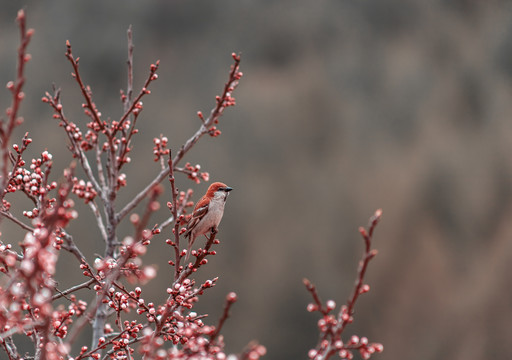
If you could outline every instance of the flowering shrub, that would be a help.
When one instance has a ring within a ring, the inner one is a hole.
[[[191,261],[185,260],[186,252],[180,242],[190,215],[193,190],[178,191],[174,174],[180,171],[196,183],[209,180],[209,175],[200,166],[187,163],[179,167],[188,151],[205,135],[216,137],[222,134],[217,127],[224,110],[236,104],[232,94],[241,78],[239,55],[233,54],[233,64],[222,92],[208,116],[198,111],[199,129],[173,155],[163,134],[153,140],[154,161],[160,164],[160,172],[126,204],[122,205],[116,201],[119,190],[128,184],[122,168],[129,162],[133,136],[137,134],[137,121],[144,108],[142,99],[151,94],[150,86],[158,77],[159,61],[152,64],[142,88],[136,93],[133,87],[133,48],[131,30],[128,31],[128,88],[120,93],[124,114],[117,120],[106,120],[94,102],[92,90],[81,77],[78,57],[73,54],[71,44],[67,42],[66,56],[73,70],[72,74],[83,95],[83,110],[89,121],[81,126],[67,117],[58,88],[41,99],[52,108],[55,120],[65,133],[73,160],[60,183],[51,180],[52,155],[46,151],[27,164],[23,154],[32,141],[27,132],[19,144],[11,144],[12,131],[24,121],[18,114],[23,99],[24,69],[30,58],[26,51],[33,32],[26,29],[24,11],[19,11],[17,19],[21,33],[16,80],[6,83],[13,98],[0,125],[0,172],[1,221],[8,220],[19,226],[26,234],[17,251],[10,240],[0,239],[0,270],[2,274],[0,293],[0,347],[10,360],[26,358],[41,359],[258,359],[266,353],[265,347],[252,342],[238,355],[226,355],[221,329],[237,296],[234,292],[227,295],[223,312],[216,326],[203,322],[206,315],[195,313],[194,306],[204,292],[216,285],[217,276],[198,284],[192,275],[208,264],[208,258],[216,254],[215,246],[220,243],[213,232],[203,247],[192,251]],[[332,300],[323,305],[312,283],[305,282],[314,299],[307,310],[320,312],[323,316],[319,323],[321,334],[319,345],[309,353],[309,358],[326,359],[336,353],[343,358],[352,358],[352,349],[358,349],[364,358],[382,350],[382,346],[354,336],[349,342],[342,343],[341,335],[346,325],[352,321],[353,308],[358,295],[369,290],[363,279],[368,262],[376,253],[369,248],[373,230],[380,216],[378,212],[373,219],[368,233],[361,231],[366,242],[366,252],[354,294],[336,318],[332,313],[336,305]],[[156,269],[141,260],[152,240],[170,226],[170,236],[166,241],[173,256],[168,262],[173,268],[173,276],[166,290],[167,298],[163,303],[152,302],[145,295],[144,284],[156,276]],[[78,216],[73,198],[83,201],[91,210],[105,245],[104,253],[91,262],[81,251],[66,226]],[[60,289],[54,277],[57,262],[63,250],[74,256],[83,276],[74,285],[66,289]],[[172,199],[167,204],[169,217],[153,227],[148,227],[150,216],[160,208],[161,183],[168,178]],[[20,192],[32,202],[31,208],[22,212],[24,218],[17,218],[11,210],[10,193]],[[118,229],[126,217],[133,226],[133,235],[118,239]],[[16,340],[23,336],[34,344],[33,354],[18,348]],[[95,298],[88,303],[77,296],[78,290],[94,290]],[[92,331],[90,344],[79,344],[80,336],[88,326]],[[135,213],[134,209],[145,200],[146,204],[142,214]],[[78,166],[86,178],[79,178],[75,171]],[[67,305],[58,304],[64,298]]]

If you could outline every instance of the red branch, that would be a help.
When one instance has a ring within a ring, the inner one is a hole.
[[[364,278],[369,262],[378,252],[371,249],[372,238],[374,230],[382,215],[382,210],[378,209],[370,219],[368,230],[360,226],[359,231],[363,238],[365,243],[365,249],[359,265],[357,278],[353,291],[346,304],[341,307],[337,316],[330,313],[335,309],[336,305],[333,300],[328,300],[324,306],[318,294],[315,286],[308,280],[304,278],[304,283],[307,289],[311,293],[314,302],[308,305],[308,312],[319,311],[323,316],[318,325],[321,333],[319,342],[315,349],[311,349],[308,355],[311,359],[318,360],[324,360],[329,358],[337,352],[341,358],[352,358],[352,354],[351,350],[359,350],[363,358],[368,359],[373,353],[383,351],[382,345],[377,343],[368,343],[368,339],[365,337],[360,338],[356,336],[352,336],[348,342],[343,342],[341,337],[347,325],[353,322],[353,317],[355,304],[360,295],[369,291],[369,286],[364,284]]]
[[[25,80],[24,74],[25,68],[25,64],[32,58],[26,52],[30,40],[34,33],[33,29],[26,30],[26,17],[24,11],[20,10],[18,13],[17,20],[19,27],[21,39],[17,55],[17,69],[16,80],[7,82],[7,87],[10,91],[12,96],[11,105],[7,110],[8,120],[6,124],[4,119],[0,119],[0,136],[2,159],[0,190],[0,201],[5,197],[4,191],[7,185],[8,178],[9,150],[8,148],[10,139],[15,126],[20,125],[23,120],[18,114],[21,103],[25,96],[22,90]]]

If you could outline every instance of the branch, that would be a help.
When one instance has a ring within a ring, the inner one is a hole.
[[[59,291],[58,289],[54,289],[59,293],[57,294],[52,296],[52,301],[56,300],[62,297],[65,297],[70,294],[81,289],[86,288],[90,288],[90,285],[97,282],[98,281],[94,278],[91,279],[81,284],[76,285],[63,291]]]
[[[0,214],[7,218],[13,222],[21,227],[23,229],[32,232],[35,230],[34,228],[24,223],[20,220],[18,219],[8,211],[2,210],[0,210]]]
[[[0,137],[2,157],[0,192],[0,201],[4,196],[4,191],[7,185],[9,157],[9,152],[8,148],[10,138],[15,127],[21,123],[23,119],[18,117],[18,113],[21,103],[24,98],[23,88],[25,81],[24,73],[25,69],[25,65],[30,59],[30,55],[25,52],[34,33],[33,29],[26,30],[26,17],[24,11],[20,10],[17,16],[17,20],[20,32],[20,44],[18,49],[17,64],[17,69],[16,80],[7,82],[7,87],[11,92],[12,96],[11,105],[7,110],[8,120],[5,124],[3,119],[0,119]]]
[[[91,97],[90,91],[84,84],[81,78],[79,71],[79,58],[75,59],[72,53],[72,49],[69,40],[67,40],[66,43],[67,50],[65,55],[71,64],[73,68],[74,72],[72,75],[76,80],[81,90],[83,96],[86,101],[86,107],[90,110],[89,115],[93,120],[108,137],[108,130],[103,122],[100,118],[100,114],[97,109]]]
[[[354,307],[359,295],[368,291],[362,291],[364,281],[364,277],[369,263],[372,258],[377,255],[377,250],[371,250],[371,243],[373,232],[382,215],[382,210],[378,209],[369,221],[369,229],[368,233],[363,227],[358,228],[365,242],[365,251],[359,265],[357,281],[352,293],[347,302],[347,308],[346,313],[352,316],[354,311]],[[342,310],[337,317],[342,320],[341,325],[337,330],[337,334],[340,335],[349,322],[348,319],[344,319]]]
[[[99,210],[98,207],[94,201],[91,201],[87,203],[91,209],[92,213],[93,213],[97,223],[97,225],[99,229],[103,239],[106,244],[108,236],[103,220],[103,219]]]
[[[210,340],[207,347],[211,346],[214,341],[217,337],[219,335],[224,323],[227,319],[229,316],[229,311],[232,305],[237,301],[237,297],[236,293],[232,292],[226,296],[226,300],[223,313],[215,330],[210,336]]]
[[[122,97],[124,106],[125,113],[127,113],[130,106],[133,92],[133,50],[134,48],[132,32],[132,26],[130,25],[127,31],[128,47],[128,57],[127,64],[128,68],[127,75],[127,88],[125,97]]]
[[[307,308],[310,312],[317,311],[324,315],[318,324],[321,333],[319,342],[315,349],[309,351],[309,358],[316,360],[325,360],[337,353],[343,358],[352,358],[352,350],[358,350],[361,354],[362,358],[369,359],[372,354],[383,350],[383,345],[376,343],[368,343],[368,339],[364,337],[360,339],[358,336],[352,336],[350,341],[343,342],[341,336],[347,325],[353,322],[354,307],[357,300],[360,295],[369,291],[369,286],[364,284],[364,278],[369,262],[378,252],[371,249],[371,243],[374,230],[382,215],[382,210],[378,209],[370,219],[368,229],[368,231],[361,226],[359,230],[365,242],[365,250],[359,265],[357,277],[353,291],[346,304],[341,307],[336,318],[330,313],[336,308],[336,303],[332,300],[328,300],[324,306],[320,298],[314,285],[308,280],[304,278],[304,284],[313,297],[314,303],[309,304]]]
[[[173,168],[173,161],[170,153],[169,155],[168,166],[170,170],[169,173],[169,179],[171,186],[172,200],[171,209],[174,219],[176,219],[175,224],[173,231],[174,235],[175,262],[174,268],[175,268],[174,280],[176,281],[179,275],[180,269],[181,256],[180,247],[179,225],[177,209],[177,201],[178,191],[175,186],[175,181]]]
[[[17,348],[11,337],[10,336],[6,338],[5,338],[3,342],[3,344],[4,348],[8,355],[9,360],[16,360],[20,359],[20,356],[17,350]]]
[[[55,89],[53,95],[46,91],[46,97],[43,97],[43,102],[47,102],[55,111],[54,117],[61,120],[65,126],[64,128],[72,147],[70,150],[79,160],[82,167],[87,177],[93,185],[96,191],[105,202],[106,198],[105,193],[96,179],[94,175],[88,159],[84,151],[74,136],[74,133],[67,128],[75,129],[76,125],[72,124],[66,117],[63,111],[63,107],[60,101],[60,89]],[[75,165],[73,162],[70,167],[73,172]],[[100,168],[98,165],[98,173],[102,175]]]

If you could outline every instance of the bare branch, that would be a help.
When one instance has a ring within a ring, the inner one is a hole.
[[[88,288],[93,284],[97,282],[97,280],[93,278],[81,284],[76,285],[63,291],[59,291],[58,289],[54,289],[59,293],[54,295],[53,294],[52,300],[56,300],[62,297],[68,297],[66,296],[81,289]]]
[[[20,220],[18,219],[8,211],[2,210],[0,210],[0,214],[2,215],[13,222],[21,227],[23,229],[32,232],[34,231],[34,228],[24,223]]]

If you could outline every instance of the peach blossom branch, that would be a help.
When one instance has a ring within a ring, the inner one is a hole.
[[[9,151],[8,147],[10,138],[15,127],[21,123],[23,119],[18,117],[18,113],[21,103],[24,98],[23,88],[25,81],[24,73],[25,69],[25,65],[30,59],[30,55],[26,53],[28,45],[34,33],[33,29],[26,30],[26,18],[24,10],[19,10],[16,21],[17,20],[20,32],[20,44],[18,48],[17,59],[17,69],[16,80],[7,83],[7,87],[11,92],[12,98],[10,107],[7,110],[8,120],[6,124],[3,119],[0,119],[0,138],[2,157],[2,161],[0,189],[0,200],[2,200],[5,194],[4,191],[7,185],[9,157]]]
[[[341,337],[347,325],[353,322],[353,317],[355,304],[360,295],[369,291],[369,286],[364,284],[364,279],[368,265],[371,259],[377,254],[376,250],[371,249],[371,243],[374,230],[382,215],[382,210],[378,209],[370,219],[368,230],[360,226],[359,231],[364,240],[365,248],[362,258],[359,264],[357,277],[353,291],[346,304],[341,307],[337,316],[331,314],[337,304],[332,300],[328,300],[324,306],[315,287],[309,280],[304,279],[304,283],[307,289],[312,295],[314,302],[308,305],[308,312],[319,311],[324,317],[319,321],[320,337],[319,342],[315,349],[311,349],[308,354],[310,359],[319,360],[326,360],[338,352],[341,358],[352,358],[351,350],[359,350],[363,359],[368,359],[373,353],[383,351],[382,345],[377,343],[369,343],[367,338],[363,337],[352,336],[348,342],[343,342]]]

